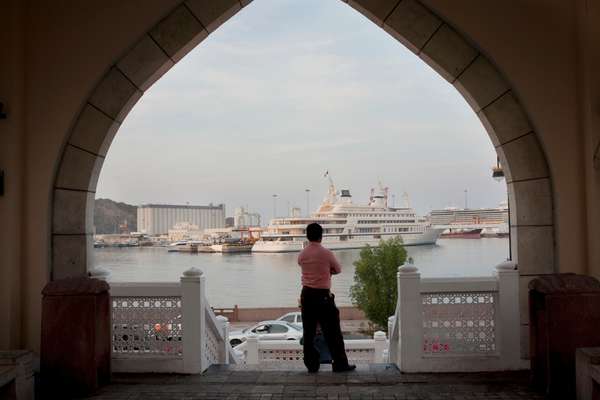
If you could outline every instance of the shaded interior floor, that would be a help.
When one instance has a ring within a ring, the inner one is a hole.
[[[493,373],[403,374],[394,366],[383,364],[358,366],[357,371],[346,373],[332,373],[329,366],[324,366],[318,374],[309,374],[303,369],[285,367],[284,371],[275,366],[269,368],[259,367],[214,366],[202,375],[135,374],[115,374],[113,382],[88,399],[142,399],[146,400],[161,399],[312,399],[495,399],[544,399],[541,395],[532,391],[528,386],[529,371]]]

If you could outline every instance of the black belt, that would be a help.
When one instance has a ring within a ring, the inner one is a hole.
[[[306,286],[303,286],[302,289],[303,293],[304,292],[319,294],[330,294],[330,289],[319,288],[315,288]]]

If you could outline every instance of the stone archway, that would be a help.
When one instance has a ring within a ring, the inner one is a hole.
[[[505,168],[511,207],[512,256],[518,261],[521,278],[521,315],[522,337],[526,337],[528,316],[526,293],[527,283],[536,276],[555,272],[554,222],[551,177],[544,153],[533,128],[514,91],[489,59],[457,31],[417,0],[348,0],[349,4],[402,43],[447,80],[461,93],[482,121]],[[105,156],[112,140],[124,118],[147,89],[186,54],[228,19],[249,4],[249,0],[190,0],[183,1],[149,31],[109,68],[83,106],[69,134],[56,175],[53,191],[51,279],[87,273],[92,248],[93,208],[96,185]],[[527,340],[522,340],[523,352],[527,353]]]

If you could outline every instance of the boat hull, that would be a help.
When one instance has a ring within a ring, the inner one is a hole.
[[[441,235],[442,238],[455,239],[479,239],[483,236],[481,234],[483,229],[479,228],[477,229],[455,230],[450,229],[449,232],[443,233]]]
[[[252,244],[216,244],[211,246],[214,252],[225,253],[245,253],[250,252],[252,248]]]
[[[343,240],[325,237],[322,242],[323,246],[331,250],[358,249],[362,248],[368,245],[372,247],[378,247],[381,240],[399,236],[401,237],[405,246],[431,245],[435,244],[439,236],[443,230],[431,228],[423,233],[413,234],[391,235],[382,235],[382,238],[364,237],[365,238],[356,237],[350,240]],[[261,253],[272,253],[295,252],[301,251],[304,247],[305,240],[296,238],[293,240],[284,241],[270,240],[260,240],[256,242],[252,248],[252,252]]]

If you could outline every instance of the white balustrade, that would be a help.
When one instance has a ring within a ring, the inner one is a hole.
[[[112,307],[112,370],[116,372],[156,372],[201,373],[213,364],[224,364],[237,362],[229,343],[229,324],[226,318],[215,316],[206,299],[206,285],[205,278],[199,269],[193,268],[184,272],[179,282],[157,283],[123,283],[109,282]],[[109,273],[102,269],[95,269],[90,272],[90,277],[109,281]]]
[[[527,362],[520,359],[518,272],[514,263],[506,262],[497,266],[494,276],[477,278],[422,278],[414,264],[405,264],[398,269],[398,298],[395,315],[388,319],[389,341],[384,332],[375,332],[373,339],[345,340],[345,347],[351,363],[396,363],[403,372],[443,372],[508,370],[527,368]],[[215,315],[206,299],[206,282],[201,270],[194,268],[184,272],[179,282],[165,283],[110,283],[110,275],[105,269],[90,270],[91,277],[109,281],[112,304],[112,369],[116,372],[161,372],[200,373],[213,364],[244,363],[248,364],[303,363],[303,350],[298,341],[263,341],[253,334],[233,350],[229,343],[229,323],[227,318]]]
[[[402,265],[398,271],[398,299],[395,317],[389,319],[390,345],[388,353],[390,362],[395,362],[403,372],[481,371],[518,369],[527,367],[520,358],[518,273],[515,263],[506,262],[497,266],[494,276],[478,278],[435,278],[421,279],[418,269],[412,264]]]
[[[250,365],[254,365],[259,364],[264,365],[276,363],[297,365],[298,364],[303,364],[303,347],[298,341],[268,340],[259,340],[258,336],[252,334],[241,344],[235,348],[236,351],[243,354],[243,362]],[[350,362],[357,364],[367,364],[384,362],[384,355],[387,350],[387,338],[385,332],[377,331],[372,339],[344,340],[347,355]]]

